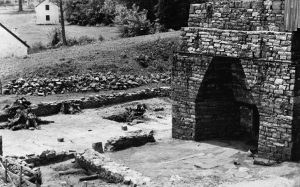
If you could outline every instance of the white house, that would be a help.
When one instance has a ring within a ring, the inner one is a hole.
[[[28,54],[28,50],[29,46],[21,39],[14,33],[2,24],[0,22],[0,58],[9,57],[20,57],[25,56]]]
[[[35,7],[36,17],[36,24],[58,24],[59,22],[59,7],[55,4],[53,3],[49,0],[44,0]]]

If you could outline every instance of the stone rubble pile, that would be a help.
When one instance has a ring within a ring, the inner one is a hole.
[[[170,76],[168,73],[150,74],[145,76],[127,75],[119,75],[110,72],[106,74],[101,73],[87,74],[79,76],[73,76],[62,78],[38,78],[26,79],[20,78],[12,81],[3,87],[3,94],[7,95],[12,94],[25,95],[34,95],[43,96],[55,94],[62,94],[70,92],[97,92],[101,90],[125,90],[131,88],[133,88],[152,83],[170,83]]]
[[[37,117],[32,111],[31,102],[27,101],[25,98],[21,98],[16,100],[13,104],[9,106],[9,105],[4,108],[4,110],[8,116],[9,117],[7,123],[0,125],[0,129],[6,129],[4,128],[10,129],[14,131],[22,129],[32,129],[30,130],[38,129],[40,124],[45,124],[52,123],[49,121],[44,121]]]
[[[57,152],[54,150],[47,150],[45,151],[44,151],[39,155],[34,154],[30,155],[26,155],[26,156],[27,157],[23,158],[24,162],[33,166],[34,167],[42,166],[47,165],[51,163],[55,163],[62,162],[67,160],[72,159],[75,157],[75,152],[73,151],[65,151]]]
[[[13,155],[4,157],[15,162],[23,165],[30,168],[36,168],[40,166],[48,165],[52,163],[57,163],[61,162],[75,158],[75,156],[76,152],[72,150],[66,151],[62,151],[58,152],[54,150],[46,150],[39,154],[29,154],[25,156],[17,156]]]
[[[134,120],[140,119],[141,121],[144,117],[144,113],[146,112],[147,106],[144,104],[139,104],[134,108],[130,108],[132,107],[126,108],[125,107],[125,111],[120,113],[111,115],[107,117],[104,117],[104,119],[107,119],[112,120],[118,122],[132,122]]]

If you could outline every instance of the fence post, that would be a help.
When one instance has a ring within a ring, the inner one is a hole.
[[[20,166],[20,175],[19,179],[20,183],[19,182],[19,187],[22,187],[22,174],[23,166]]]
[[[8,182],[7,177],[8,177],[7,164],[7,160],[6,158],[4,163],[5,171],[5,183],[7,183]]]
[[[0,95],[2,95],[2,83],[0,78]]]
[[[3,145],[2,136],[0,136],[0,156],[3,156]],[[2,157],[1,160],[2,162]]]
[[[35,181],[36,187],[40,187],[41,186],[38,181],[39,174],[35,174],[36,180]]]

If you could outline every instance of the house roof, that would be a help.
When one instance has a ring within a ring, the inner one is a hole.
[[[41,4],[47,0],[44,0],[40,2],[34,7],[37,7]],[[50,1],[49,0],[50,3],[56,6],[58,5],[56,5]]]
[[[30,46],[24,41],[20,38],[14,33],[2,24],[0,22],[0,27],[4,28],[4,29],[18,40],[24,45],[28,48],[30,48]]]
[[[44,0],[40,2],[34,7],[37,7],[45,1],[46,0]]]

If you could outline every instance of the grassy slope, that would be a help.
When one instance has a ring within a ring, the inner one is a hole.
[[[51,50],[40,53],[30,55],[28,58],[22,58],[0,59],[1,68],[0,72],[3,82],[19,77],[59,77],[92,72],[106,72],[110,71],[123,73],[140,74],[144,74],[149,72],[168,71],[170,65],[168,61],[168,57],[174,47],[177,46],[179,32],[170,32],[131,38],[127,38],[111,41],[106,41],[84,46],[76,46]],[[151,59],[150,66],[147,68],[142,68],[134,58],[142,54],[148,55]]]
[[[127,38],[111,41],[100,42],[84,46],[77,46],[46,51],[41,53],[33,54],[26,58],[0,59],[0,74],[4,83],[12,79],[20,77],[49,77],[66,76],[91,72],[106,72],[110,71],[117,72],[121,74],[143,74],[163,71],[168,72],[171,67],[168,57],[172,51],[177,45],[179,37],[179,32],[170,32],[131,38]],[[70,94],[54,95],[46,97],[30,96],[25,96],[34,103],[50,101],[63,100],[72,98],[74,99],[97,93],[77,93],[75,94]],[[147,68],[142,68],[134,58],[142,54],[147,55],[151,57],[150,66]],[[0,96],[0,109],[6,104],[9,104],[19,96],[9,95],[11,96]],[[126,91],[129,92],[150,87],[165,86],[161,84],[153,84]],[[116,91],[107,91],[98,93],[100,94],[112,93]]]

